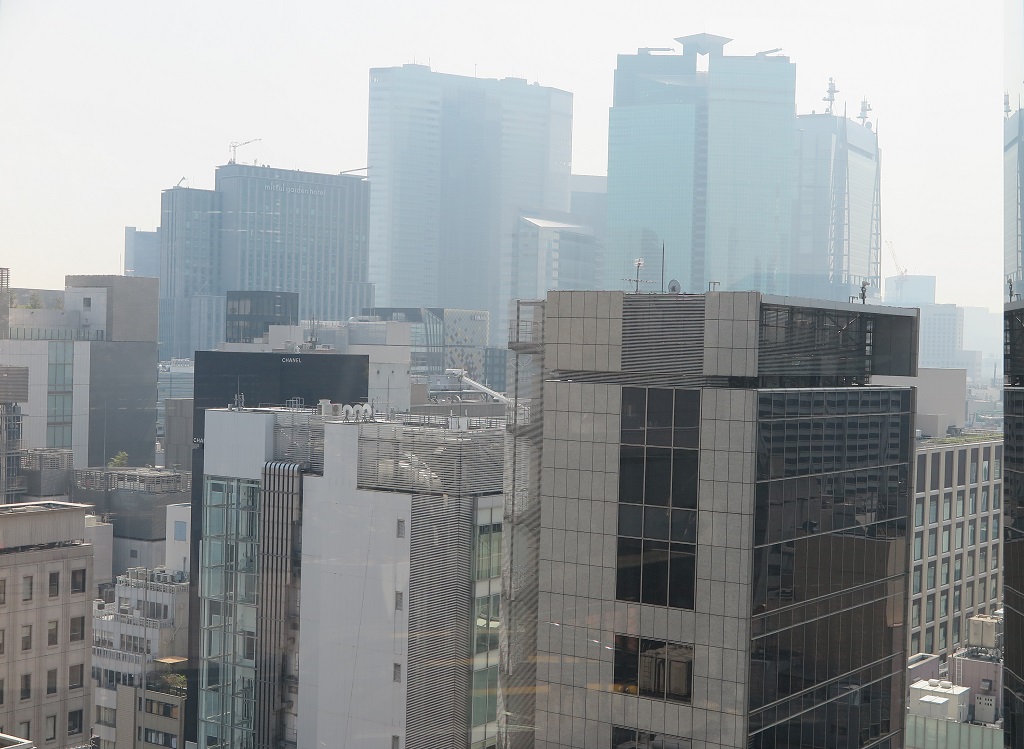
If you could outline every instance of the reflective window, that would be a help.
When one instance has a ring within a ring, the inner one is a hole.
[[[638,638],[622,635],[615,635],[613,691],[671,701],[689,703],[691,699],[693,674],[693,645]]]

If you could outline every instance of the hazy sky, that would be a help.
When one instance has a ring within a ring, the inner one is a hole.
[[[263,140],[239,150],[239,160],[328,173],[365,166],[368,68],[426,62],[439,71],[486,77],[517,76],[574,92],[574,173],[606,173],[607,121],[616,56],[643,46],[672,46],[674,37],[705,31],[734,38],[726,52],[744,54],[779,47],[797,64],[798,111],[820,110],[828,76],[834,76],[852,115],[865,95],[870,99],[882,149],[882,232],[911,273],[937,274],[939,300],[997,308],[1001,299],[1001,128],[1003,84],[1004,9],[998,2],[967,3],[948,0],[863,0],[841,3],[818,0],[677,0],[673,2],[556,0],[511,2],[307,0],[177,0],[169,1],[0,0],[0,266],[11,266],[13,286],[62,287],[64,273],[119,273],[126,224],[152,230],[159,222],[159,192],[186,177],[193,187],[212,187],[214,166],[228,161],[230,141]],[[894,272],[891,257],[883,248],[883,276]]]

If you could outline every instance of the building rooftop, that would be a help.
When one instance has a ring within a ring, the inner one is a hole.
[[[85,510],[92,509],[91,505],[83,504],[72,502],[45,500],[47,501],[40,501],[0,505],[0,515],[9,515],[41,512],[55,510]]]
[[[1003,431],[987,431],[985,432],[977,432],[965,433],[955,436],[930,438],[918,440],[917,444],[922,446],[966,444],[999,441],[1003,440]]]

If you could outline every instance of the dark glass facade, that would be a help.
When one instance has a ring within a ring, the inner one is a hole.
[[[1004,673],[1003,717],[1005,746],[1014,749],[1024,749],[1024,639],[1020,636],[1024,629],[1024,310],[1019,302],[1009,305],[1005,313],[1005,350],[1006,386],[1004,390],[1004,422],[1003,545]]]
[[[268,334],[270,325],[281,325],[294,326],[299,324],[299,294],[292,292],[254,291],[228,291],[226,295],[225,341],[229,343],[252,343],[264,338]]]
[[[685,609],[694,609],[697,527],[697,503],[699,447],[700,390],[625,387],[622,391],[616,598],[620,600]]]
[[[900,729],[904,693],[907,532],[911,479],[912,395],[906,390],[875,388],[760,391],[758,400],[749,712],[750,747],[852,747],[887,746]]]

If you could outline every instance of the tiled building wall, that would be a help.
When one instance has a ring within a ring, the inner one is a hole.
[[[616,566],[621,388],[615,385],[553,382],[546,389],[541,533],[536,742],[538,749],[612,747],[612,726],[690,738],[694,747],[741,747],[746,745],[745,713],[747,697],[744,686],[749,652],[749,617],[754,465],[753,442],[756,397],[752,391],[702,391],[702,410],[696,602],[694,611],[616,601]],[[615,634],[694,645],[692,704],[664,701],[613,691]]]

